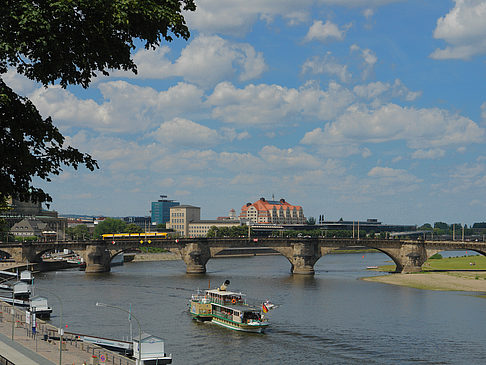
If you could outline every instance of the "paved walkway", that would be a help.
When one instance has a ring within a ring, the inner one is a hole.
[[[16,309],[14,333],[14,341],[11,340],[12,332],[12,317],[10,313],[11,306],[0,301],[0,355],[15,365],[27,365],[34,364],[45,365],[60,364],[59,359],[59,339],[43,340],[43,334],[49,334],[50,337],[55,335],[57,328],[43,321],[38,320],[38,332],[37,339],[33,338],[25,323],[25,310]],[[75,337],[67,334],[66,339],[62,353],[62,365],[73,365],[90,364],[94,354],[100,360],[102,354],[106,361],[99,364],[122,365],[134,365],[134,361],[94,345],[88,345],[75,340]]]
[[[0,356],[14,364],[33,365],[37,364],[48,365],[53,365],[54,363],[50,361],[29,349],[24,347],[15,341],[10,341],[12,339],[0,333]]]

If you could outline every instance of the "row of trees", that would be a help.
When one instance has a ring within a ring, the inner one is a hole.
[[[133,223],[127,223],[120,219],[111,218],[107,218],[97,224],[93,232],[90,232],[89,228],[85,225],[78,225],[74,227],[67,228],[66,231],[67,238],[73,240],[77,240],[100,239],[103,234],[124,233],[142,233],[143,229],[139,226]],[[156,226],[157,230],[161,229],[165,229],[165,224],[160,224]]]
[[[118,219],[111,218],[107,218],[101,222],[97,224],[92,234],[89,229],[86,225],[78,225],[74,227],[67,228],[66,231],[67,238],[74,240],[95,239],[100,239],[103,234],[120,233],[139,233],[143,232],[142,228],[138,226],[133,223],[128,224],[122,220]]]
[[[313,237],[352,238],[353,236],[353,230],[325,230],[315,229],[313,230],[292,230],[275,232],[271,235],[274,237],[304,237],[308,236]],[[208,231],[207,237],[211,238],[222,237],[248,237],[248,226],[219,227],[213,226]],[[384,237],[385,234],[366,233],[365,231],[359,231],[359,237],[361,238],[368,237]],[[258,236],[258,233],[250,229],[250,236]],[[355,230],[354,237],[358,237],[358,232]]]
[[[486,234],[486,222],[474,223],[472,226],[468,227],[467,224],[463,225],[459,223],[448,224],[444,222],[435,222],[433,226],[429,223],[426,223],[419,227],[418,226],[418,230],[423,230],[432,232],[438,235],[451,235],[455,232],[456,235],[462,234],[462,231],[464,227],[464,235],[469,236],[475,234]]]
[[[208,230],[207,237],[211,238],[222,237],[237,237],[248,236],[248,227],[246,226],[219,227],[213,226]],[[253,233],[251,230],[250,234],[253,235]]]

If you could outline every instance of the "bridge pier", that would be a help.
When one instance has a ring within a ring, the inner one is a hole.
[[[408,243],[402,244],[398,248],[385,249],[380,249],[389,256],[390,256],[396,265],[396,269],[395,272],[400,273],[413,273],[422,271],[422,265],[427,261],[428,257],[439,251],[440,250],[428,250],[425,248],[423,243]]]
[[[37,262],[36,257],[36,251],[34,247],[30,244],[27,244],[23,243],[21,247],[13,248],[6,250],[11,256],[11,258],[15,260],[15,262],[21,263],[22,262]]]
[[[196,243],[188,243],[184,249],[183,247],[181,254],[182,258],[186,265],[186,273],[191,274],[202,274],[206,273],[206,264],[211,256],[210,250],[207,245]]]
[[[320,257],[317,245],[312,242],[307,242],[305,243],[297,243],[293,245],[292,255],[291,258],[287,257],[291,263],[291,273],[299,275],[315,275],[314,266],[317,261]]]
[[[106,249],[105,245],[87,245],[86,250],[85,256],[86,268],[85,273],[102,273],[110,271],[110,263],[111,257],[110,252]]]

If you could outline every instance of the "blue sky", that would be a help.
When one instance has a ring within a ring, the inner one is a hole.
[[[186,204],[201,206],[203,218],[214,218],[262,197],[284,198],[292,204],[303,206],[305,216],[325,215],[328,220],[376,218],[386,223],[420,224],[437,221],[471,223],[486,220],[486,81],[486,1],[482,0],[244,0],[200,0],[197,11],[186,16],[192,34],[189,42],[178,40],[149,52],[140,47],[134,53],[139,75],[115,71],[108,77],[98,77],[86,91],[76,86],[64,90],[55,85],[45,89],[10,71],[4,80],[18,92],[31,98],[45,117],[50,115],[71,144],[98,159],[101,169],[95,172],[66,170],[49,184],[39,183],[55,198],[52,207],[60,212],[114,216],[149,215],[150,203],[163,194]]]

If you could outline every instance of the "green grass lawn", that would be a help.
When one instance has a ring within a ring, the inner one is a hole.
[[[463,256],[461,257],[456,257],[437,259],[429,259],[423,266],[424,271],[439,270],[486,270],[486,256]]]
[[[430,259],[422,266],[422,270],[425,272],[441,270],[455,270],[459,271],[464,270],[469,270],[486,271],[486,256],[463,256],[461,257],[456,257],[436,259]],[[395,271],[395,265],[384,265],[379,267],[380,271]],[[486,278],[486,273],[478,275],[482,278],[484,275]],[[477,274],[472,273],[473,275]]]

